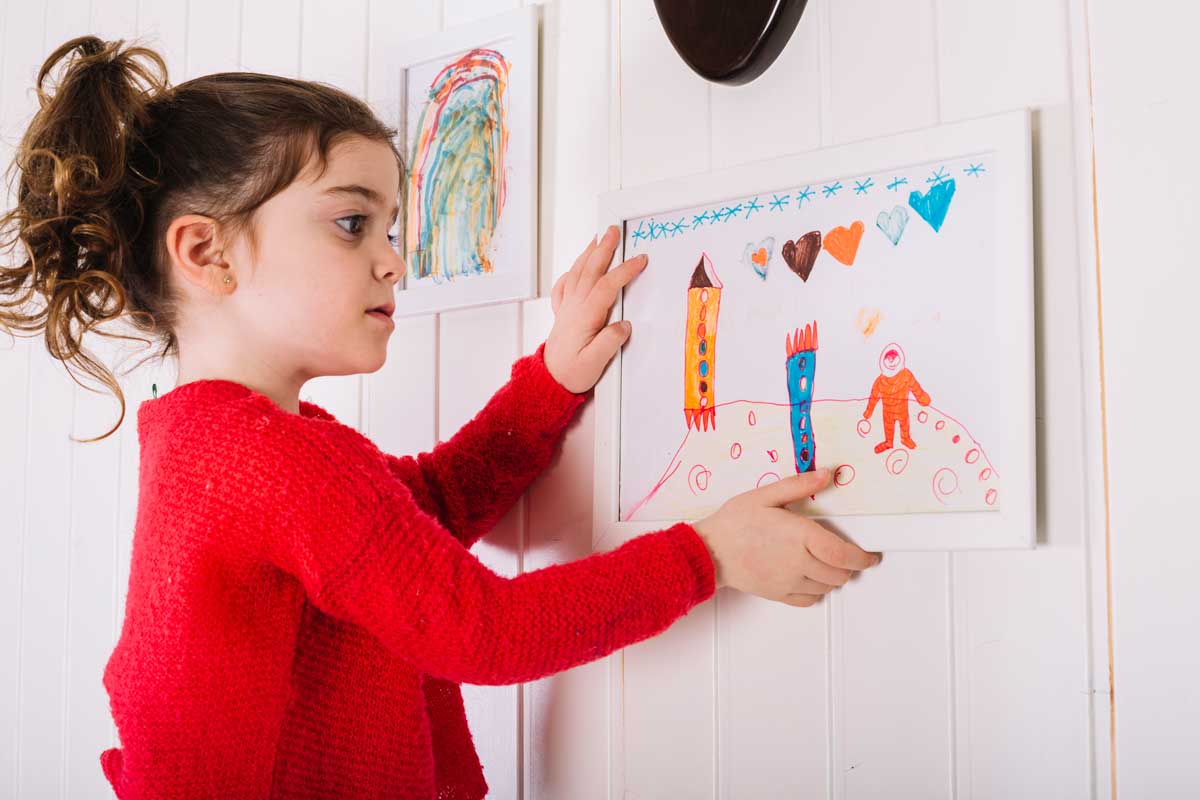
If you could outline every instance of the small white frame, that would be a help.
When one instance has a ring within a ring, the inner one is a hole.
[[[530,166],[528,183],[509,180],[505,202],[497,227],[511,237],[492,274],[443,284],[409,286],[408,273],[398,282],[395,293],[397,317],[532,298],[537,293],[538,124],[539,88],[539,5],[532,5],[459,26],[401,45],[403,56],[400,64],[398,144],[407,162],[412,158],[408,140],[409,70],[433,60],[450,58],[465,51],[511,38],[514,44],[503,53],[513,65],[507,95],[507,121],[510,134],[507,156],[520,153]],[[401,254],[407,254],[407,207],[401,212]]]
[[[996,199],[998,263],[1005,264],[1006,276],[994,298],[1008,344],[996,368],[1009,376],[1005,406],[1011,410],[1007,442],[1005,504],[993,510],[895,514],[809,515],[869,551],[1008,549],[1035,547],[1036,517],[1032,167],[1030,114],[1023,110],[872,139],[606,193],[599,198],[599,227],[616,224],[624,230],[626,221],[667,211],[765,192],[785,186],[813,183],[824,176],[880,171],[898,165],[938,160],[986,150],[993,151]],[[596,386],[593,550],[609,550],[641,534],[669,526],[661,520],[625,521],[619,519],[620,402],[621,356],[619,351]],[[610,315],[613,320],[625,317],[623,291]],[[624,234],[614,260],[624,260]]]

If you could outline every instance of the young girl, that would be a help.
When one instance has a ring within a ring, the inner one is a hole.
[[[618,239],[615,227],[587,246],[553,288],[554,326],[535,353],[515,361],[509,382],[452,439],[416,456],[392,456],[298,393],[315,376],[373,372],[382,366],[392,328],[393,287],[406,267],[390,235],[405,174],[394,136],[364,103],[327,85],[252,73],[220,73],[169,86],[163,60],[151,50],[83,35],[50,54],[36,78],[40,106],[20,144],[18,205],[1,220],[25,253],[0,274],[0,290],[17,298],[0,317],[10,330],[41,331],[53,356],[80,362],[124,399],[112,374],[80,353],[76,327],[126,315],[179,359],[178,386],[138,407],[139,496],[123,628],[102,676],[122,745],[100,753],[101,768],[119,797],[332,797],[481,798],[488,790],[463,712],[459,683],[502,685],[535,680],[596,659],[661,632],[722,585],[804,607],[879,559],[784,507],[830,485],[828,471],[794,476],[731,499],[710,517],[639,536],[612,551],[508,578],[490,571],[469,552],[548,463],[580,406],[630,331],[627,323],[605,323],[617,293],[647,265],[644,256],[609,269]],[[58,62],[66,64],[52,95],[42,85]],[[47,301],[38,314],[26,306],[35,291]]]

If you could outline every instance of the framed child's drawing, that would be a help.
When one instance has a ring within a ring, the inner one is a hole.
[[[1016,112],[881,138],[605,194],[600,201],[600,223],[624,226],[620,260],[649,253],[649,265],[626,288],[612,315],[633,321],[633,333],[597,386],[595,544],[602,550],[647,531],[707,516],[733,495],[821,466],[834,469],[834,486],[790,508],[813,517],[868,550],[938,550],[1033,547],[1035,539],[1035,441],[1030,120],[1027,111]]]
[[[532,5],[502,15],[447,30],[426,39],[403,45],[400,128],[407,160],[402,246],[408,270],[397,286],[396,315],[410,315],[533,297],[536,292],[538,5]]]

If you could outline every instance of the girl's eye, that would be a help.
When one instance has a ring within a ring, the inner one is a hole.
[[[355,214],[340,218],[336,222],[340,223],[344,220],[352,220],[359,221],[367,219],[368,215],[360,214]],[[362,233],[361,222],[356,225],[352,225],[353,229],[346,232],[356,236]],[[387,238],[392,246],[396,246],[399,240],[399,236],[387,234]]]

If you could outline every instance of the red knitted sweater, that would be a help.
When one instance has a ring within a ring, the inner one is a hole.
[[[636,537],[614,550],[507,578],[492,571],[467,550],[505,513],[550,460],[586,395],[571,393],[545,370],[542,346],[514,363],[511,378],[454,437],[417,456],[393,457],[313,403],[302,401],[297,415],[235,381],[195,380],[138,406],[139,497],[123,628],[102,676],[122,745],[100,753],[101,766],[119,798],[482,798],[488,790],[466,721],[459,683],[502,685],[532,681],[596,659],[661,632],[715,592],[714,567],[705,543],[687,522]]]

